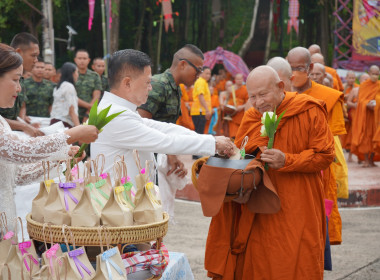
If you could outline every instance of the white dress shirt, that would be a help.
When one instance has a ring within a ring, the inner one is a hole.
[[[138,114],[136,105],[110,92],[105,92],[101,101],[99,107],[103,109],[112,105],[108,115],[118,112],[125,111],[105,126],[95,143],[91,144],[91,157],[94,158],[99,154],[104,154],[106,159],[105,166],[105,172],[113,173],[113,168],[114,160],[117,155],[124,156],[127,166],[129,175],[135,185],[135,177],[138,173],[138,169],[134,160],[132,152],[134,149],[138,150],[141,164],[144,169],[146,160],[153,160],[153,153],[158,153],[176,155],[180,154],[199,155],[215,155],[215,138],[210,135],[201,135],[194,132],[181,126],[163,122],[156,121],[151,119],[143,118]]]

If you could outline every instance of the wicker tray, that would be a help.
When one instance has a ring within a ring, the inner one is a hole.
[[[165,212],[163,214],[163,221],[155,223],[143,225],[120,227],[107,227],[108,231],[108,237],[110,241],[109,244],[136,244],[156,240],[160,243],[163,237],[167,234],[168,228],[169,215]],[[99,246],[100,244],[99,235],[96,227],[73,227],[69,226],[69,228],[73,234],[75,240],[75,244],[79,246]],[[32,220],[30,212],[26,217],[28,233],[31,239],[43,242],[44,241],[43,228],[43,224]],[[65,241],[62,231],[62,226],[55,225],[51,225],[52,236],[55,243],[64,243]],[[50,242],[50,231],[49,227],[45,227],[45,233],[46,241]],[[105,238],[103,236],[102,244],[106,244]]]

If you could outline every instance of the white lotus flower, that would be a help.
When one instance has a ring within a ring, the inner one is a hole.
[[[259,135],[265,137],[268,136],[266,130],[265,131],[265,127],[266,126],[262,125],[260,131],[261,135]]]
[[[267,113],[271,119],[272,118],[274,113],[274,112],[267,111],[269,112],[264,112],[262,118],[261,117],[261,122],[264,126],[265,122],[265,120]],[[275,122],[277,119],[277,114],[275,117]]]

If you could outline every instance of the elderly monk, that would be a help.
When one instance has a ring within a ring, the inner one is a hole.
[[[347,116],[345,125],[347,133],[346,135],[340,135],[340,138],[343,149],[350,150],[351,142],[351,123],[352,117],[351,115],[352,113],[350,108],[348,108],[347,101],[350,93],[354,88],[359,87],[359,85],[355,83],[356,77],[355,73],[352,71],[348,71],[346,75],[346,83],[342,86],[344,86],[343,95],[344,93],[345,107],[347,112]]]
[[[340,187],[338,187],[337,198],[343,198],[347,199],[349,194],[348,191],[348,169],[346,161],[344,155],[343,151],[342,146],[338,137],[341,137],[342,135],[334,136],[335,142],[335,146],[336,160],[332,164],[333,171],[335,175],[337,185]],[[314,63],[310,74],[310,78],[315,82],[323,85],[323,82],[326,76],[325,70],[325,66],[319,63]],[[346,120],[347,118],[347,112],[345,106],[343,109],[344,114]]]
[[[228,105],[231,105],[236,107],[236,111],[235,113],[231,115],[232,119],[232,120],[228,122],[229,126],[229,137],[235,138],[237,132],[244,115],[244,111],[248,100],[248,93],[246,87],[243,83],[244,79],[243,75],[240,73],[235,76],[235,80],[234,91],[232,90],[229,97],[228,101]],[[235,97],[232,95],[235,94]]]
[[[249,211],[246,205],[233,202],[224,203],[221,210],[211,221],[206,247],[205,267],[208,271],[208,276],[216,279],[323,279],[324,251],[326,234],[324,200],[324,195],[320,170],[327,168],[334,159],[334,142],[326,120],[327,114],[323,102],[308,96],[284,91],[284,85],[275,70],[268,66],[261,66],[254,69],[249,75],[247,81],[247,88],[253,107],[246,112],[234,143],[240,146],[245,136],[250,137],[245,151],[252,154],[258,147],[264,148],[260,158],[269,165],[268,175],[276,188],[281,201],[281,210],[275,214],[254,214]],[[260,136],[262,113],[275,110],[278,114],[285,113],[277,129],[273,149],[266,149],[268,138]]]
[[[349,114],[349,117],[351,125],[349,126],[349,130],[347,130],[347,135],[346,142],[347,148],[348,146],[349,153],[347,161],[352,163],[352,154],[351,150],[352,136],[352,123],[355,118],[358,99],[359,87],[354,87],[348,95],[347,102],[347,106]],[[365,73],[361,75],[359,79],[359,83],[361,84],[368,79],[369,79],[369,74]],[[360,159],[358,159],[358,163],[361,163]]]
[[[326,73],[326,77],[323,80],[323,85],[327,87],[334,88],[334,85],[333,87],[334,83],[333,78],[331,75],[332,74]]]
[[[346,133],[343,112],[343,93],[316,83],[309,78],[310,73],[313,69],[313,65],[311,62],[310,54],[308,50],[302,47],[296,47],[289,51],[287,58],[293,72],[292,89],[300,94],[306,94],[318,99],[325,101],[328,115],[328,123],[331,131],[334,136],[340,135]],[[325,195],[325,198],[333,202],[332,212],[329,221],[329,230],[330,244],[340,244],[342,240],[341,235],[341,228],[342,226],[337,204],[337,186],[334,174],[331,166],[323,171],[323,179]]]
[[[338,74],[337,74],[336,70],[330,67],[326,66],[325,63],[325,61],[323,55],[319,53],[318,53],[311,55],[311,62],[314,63],[319,63],[325,65],[325,70],[326,72],[327,73],[331,75],[333,80],[333,88],[340,91],[343,91],[343,85]]]
[[[333,88],[339,90],[339,91],[343,91],[343,85],[341,80],[335,69],[327,66],[325,66],[326,68],[326,72],[331,74],[336,81]],[[321,50],[319,46],[315,44],[314,44],[309,47],[309,51],[312,57],[314,54],[318,54],[321,55],[316,57],[317,61],[314,61],[325,65],[324,57],[323,56]],[[322,56],[322,61],[321,59]]]
[[[368,74],[371,77],[360,85],[356,113],[352,128],[352,137],[351,152],[357,154],[364,154],[364,162],[363,167],[368,167],[375,166],[373,160],[375,152],[373,142],[377,127],[377,124],[375,120],[375,110],[379,110],[379,100],[375,101],[377,96],[380,96],[379,66],[374,65],[370,67]],[[376,134],[375,141],[378,139]]]
[[[285,91],[291,91],[291,87],[292,71],[290,66],[287,60],[281,57],[273,57],[268,61],[266,65],[271,67],[276,71],[280,78],[284,83]]]

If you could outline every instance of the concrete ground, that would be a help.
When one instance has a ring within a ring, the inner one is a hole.
[[[357,279],[376,280],[380,279],[380,208],[340,208],[343,225],[343,243],[338,246],[332,246],[332,251],[333,271],[329,272],[325,272],[325,279],[332,280],[344,279],[351,280]],[[169,225],[169,231],[164,241],[169,251],[184,252],[188,259],[194,275],[194,278],[198,280],[207,279],[204,267],[204,255],[205,245],[210,219],[203,216],[200,203],[177,200],[175,206],[175,219],[177,224],[173,225]]]

